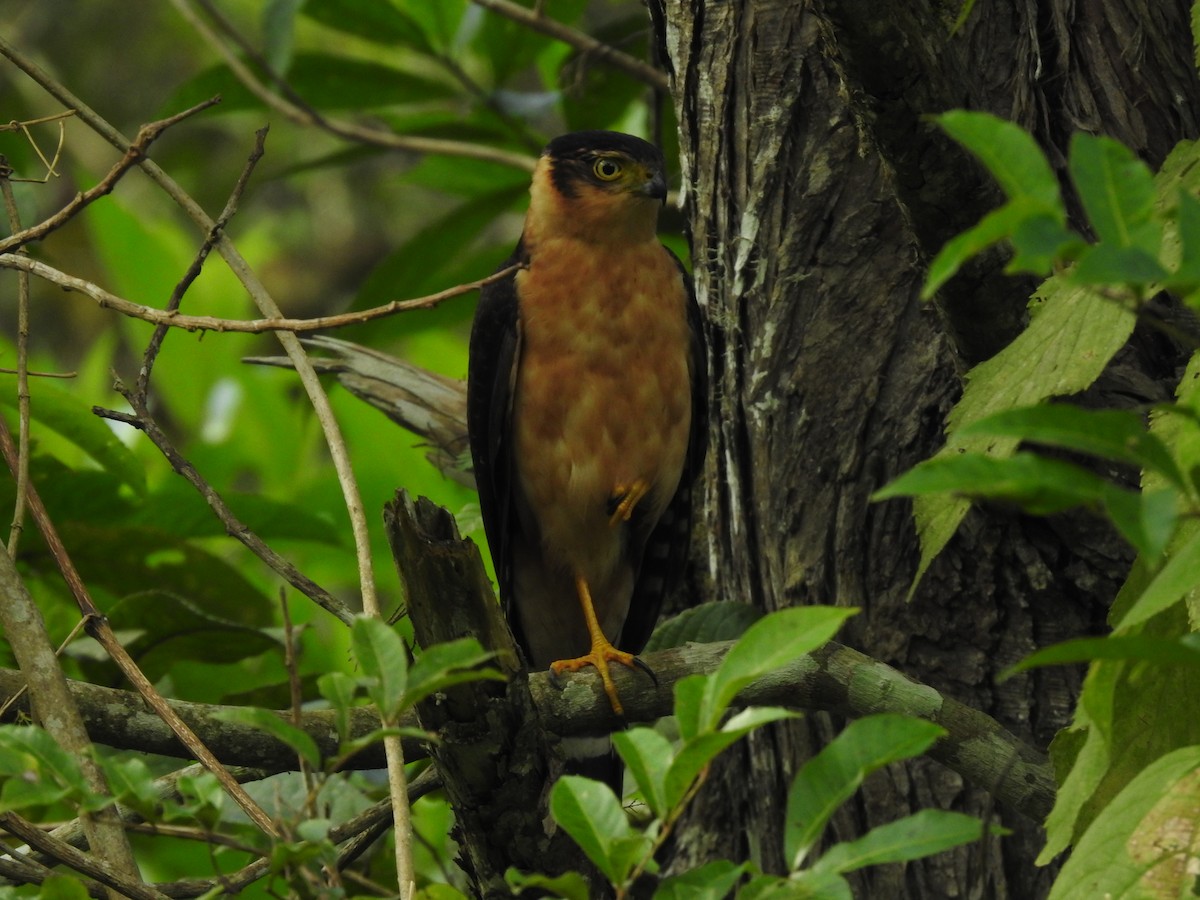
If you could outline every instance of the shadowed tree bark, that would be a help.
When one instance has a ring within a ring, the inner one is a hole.
[[[1078,671],[1051,668],[995,685],[995,674],[1039,646],[1098,630],[1130,558],[1113,534],[1084,517],[1032,520],[995,510],[974,511],[908,604],[918,549],[907,503],[869,504],[870,493],[936,449],[964,368],[992,354],[1018,333],[1032,283],[1001,276],[1002,255],[985,258],[947,286],[936,309],[917,299],[927,262],[943,242],[999,204],[999,191],[924,115],[958,106],[995,112],[1032,131],[1061,171],[1071,133],[1079,129],[1113,135],[1156,166],[1179,138],[1196,137],[1200,103],[1186,5],[1182,0],[1006,0],[977,4],[959,33],[950,33],[959,6],[917,2],[893,8],[857,0],[651,0],[661,56],[672,67],[697,288],[709,322],[714,391],[706,501],[694,594],[747,600],[767,610],[811,602],[861,606],[844,637],[848,643],[982,710],[1042,746],[1068,721],[1079,686]],[[1033,867],[1041,831],[928,759],[880,772],[834,823],[832,838],[849,839],[878,824],[932,805],[992,816],[1015,833],[905,867],[894,865],[860,873],[855,894],[863,897],[1042,896],[1054,872]],[[816,714],[799,723],[763,731],[724,756],[681,828],[668,867],[674,872],[715,857],[754,858],[767,870],[782,871],[783,808],[790,775],[841,726]],[[1174,348],[1141,329],[1092,393],[1125,404],[1166,398],[1175,374]]]

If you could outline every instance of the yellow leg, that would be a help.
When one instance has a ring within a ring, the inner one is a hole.
[[[637,504],[643,499],[650,489],[650,485],[643,479],[638,479],[627,485],[617,485],[613,493],[613,500],[617,503],[610,519],[610,526],[614,527],[622,521],[629,521]]]
[[[608,663],[617,662],[631,668],[638,667],[635,655],[616,649],[600,628],[586,581],[582,576],[576,576],[576,587],[591,640],[591,647],[588,654],[574,659],[554,661],[549,668],[556,674],[568,671],[575,671],[590,665],[598,671],[614,712],[618,715],[623,715],[623,709],[610,673]]]

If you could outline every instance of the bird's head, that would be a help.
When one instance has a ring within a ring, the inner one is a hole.
[[[526,240],[536,242],[539,236],[552,234],[605,243],[621,243],[654,239],[658,212],[667,195],[664,160],[661,153],[648,142],[626,134],[604,131],[586,131],[562,135],[549,143],[538,161],[532,181],[530,210],[526,220]]]

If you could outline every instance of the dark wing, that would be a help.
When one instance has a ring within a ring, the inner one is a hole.
[[[629,613],[617,645],[621,649],[635,654],[641,651],[654,630],[664,596],[678,580],[684,567],[691,536],[693,485],[702,468],[706,449],[708,396],[706,350],[702,319],[690,277],[680,261],[672,255],[681,272],[688,295],[687,311],[691,341],[692,414],[687,456],[678,489],[647,540],[631,600]]]
[[[468,429],[474,472],[485,530],[497,577],[501,599],[507,612],[512,608],[512,545],[519,529],[513,497],[514,485],[513,437],[511,423],[514,383],[520,352],[519,308],[514,275],[482,288],[470,338],[467,402]],[[500,268],[511,266],[523,259],[523,249],[519,244],[516,251]],[[516,632],[516,618],[510,614],[509,621]],[[524,647],[523,637],[517,633],[518,642]]]

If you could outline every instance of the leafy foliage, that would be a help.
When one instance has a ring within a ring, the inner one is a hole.
[[[1194,353],[1180,381],[1175,402],[1152,410],[1089,410],[1043,400],[1086,388],[1123,342],[1147,302],[1167,286],[1195,310],[1198,296],[1197,144],[1180,143],[1156,176],[1126,148],[1107,138],[1076,134],[1071,143],[1068,170],[1096,240],[1063,229],[1062,201],[1039,149],[1008,125],[983,114],[956,112],[939,120],[951,135],[978,155],[1004,188],[1010,203],[945,248],[930,269],[929,296],[973,253],[1003,239],[1015,250],[1010,269],[1052,274],[1035,297],[1031,325],[1017,341],[969,374],[965,396],[949,417],[947,448],[877,492],[876,499],[914,495],[925,569],[949,539],[972,501],[1013,503],[1029,514],[1044,515],[1082,506],[1106,517],[1138,553],[1137,561],[1111,612],[1112,635],[1041,649],[1012,670],[1090,660],[1089,676],[1072,726],[1056,738],[1052,751],[1061,787],[1049,819],[1042,863],[1074,844],[1075,849],[1050,896],[1174,896],[1191,889],[1196,852],[1193,829],[1176,825],[1195,819],[1195,749],[1200,743],[1200,720],[1189,713],[1200,699],[1195,649],[1200,570],[1200,417],[1197,412],[1200,353]],[[1140,475],[1140,489],[1111,477],[1123,469]],[[1187,806],[1183,819],[1169,819]]]

